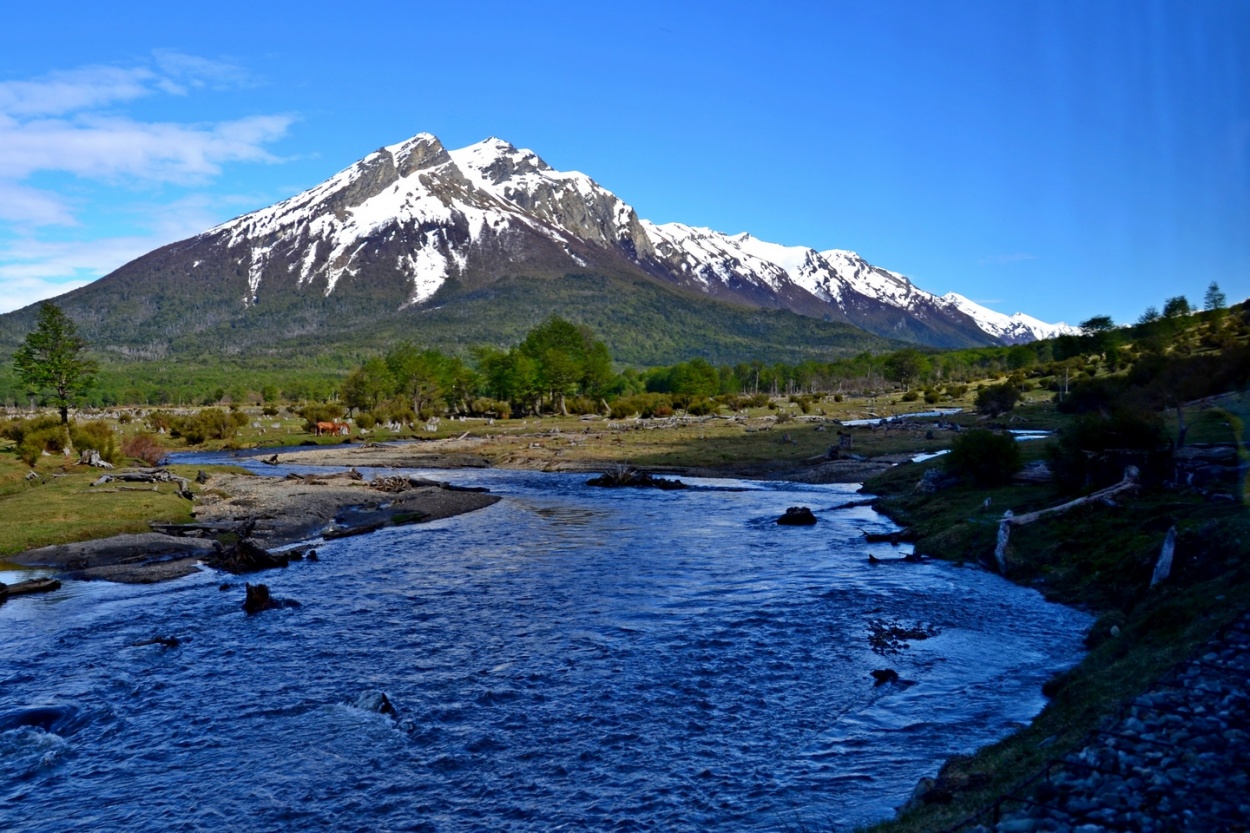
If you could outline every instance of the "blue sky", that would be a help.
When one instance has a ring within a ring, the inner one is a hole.
[[[0,37],[0,312],[48,297],[105,274],[135,256],[310,187],[381,146],[427,131],[456,148],[493,135],[535,150],[557,169],[585,171],[655,222],[679,221],[792,245],[850,249],[934,292],[956,291],[1002,312],[1073,322],[1101,313],[1126,323],[1177,293],[1197,302],[1214,279],[1232,301],[1250,297],[1250,4],[1243,0],[970,2],[747,2],[528,3],[224,2],[210,4],[126,3],[124,12],[100,3],[18,4],[6,10]]]

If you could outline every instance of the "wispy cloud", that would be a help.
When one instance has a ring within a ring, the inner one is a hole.
[[[191,89],[247,84],[247,75],[234,64],[167,51],[155,53],[151,65],[128,67],[92,66],[50,74],[38,79],[0,82],[0,184],[21,183],[40,172],[60,172],[95,180],[114,181],[121,178],[185,184],[202,182],[220,173],[222,164],[238,161],[259,162],[279,161],[266,147],[284,135],[294,120],[290,114],[273,114],[212,123],[178,123],[137,120],[115,111],[117,105],[154,95],[188,95]],[[63,222],[64,213],[42,210],[29,219],[32,223]]]
[[[275,163],[283,160],[271,151],[272,144],[286,135],[295,118],[281,113],[207,122],[144,120],[128,112],[141,99],[191,96],[210,90],[248,87],[256,83],[242,67],[231,62],[166,50],[154,52],[149,60],[126,66],[85,66],[26,79],[0,81],[0,313],[72,289],[155,247],[196,233],[220,221],[224,198],[197,194],[168,203],[135,206],[132,197],[136,186],[168,185],[207,189],[230,163]],[[109,190],[109,213],[132,215],[135,234],[101,238],[83,220],[99,207],[90,199],[100,185]],[[77,182],[83,187],[50,186],[58,182]],[[61,229],[54,241],[46,238],[52,228]],[[118,198],[116,188],[126,188],[127,197]],[[67,228],[79,239],[65,240]]]
[[[1006,265],[1029,261],[1037,259],[1037,255],[1026,253],[1013,253],[1009,254],[994,255],[981,258],[978,262],[981,265]]]
[[[142,234],[82,240],[48,241],[29,234],[0,245],[0,313],[11,311],[43,299],[60,295],[82,286],[140,256],[170,242],[192,237],[220,221],[223,209],[232,210],[238,205],[253,205],[256,199],[230,196],[218,197],[196,194],[168,203],[133,206],[147,232]]]

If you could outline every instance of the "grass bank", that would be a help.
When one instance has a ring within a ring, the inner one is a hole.
[[[1244,502],[1215,501],[1190,489],[1146,489],[1138,493],[1085,506],[1012,529],[1006,553],[1007,579],[1039,590],[1050,599],[1090,610],[1099,617],[1086,638],[1091,651],[1080,665],[1047,683],[1048,706],[1028,728],[997,744],[948,762],[939,776],[934,801],[870,829],[876,833],[947,830],[977,812],[1052,761],[1078,748],[1089,732],[1182,660],[1189,658],[1220,629],[1250,609],[1250,515]],[[1017,514],[1059,504],[1071,496],[1061,496],[1049,485],[1015,485],[988,490],[961,484],[929,494],[914,489],[925,469],[941,466],[941,459],[924,464],[901,466],[867,482],[865,489],[881,497],[878,508],[917,534],[916,550],[924,555],[996,569],[994,555],[999,517],[1008,507]],[[1151,577],[1167,532],[1175,525],[1178,534],[1172,573],[1166,581],[1151,589]],[[1026,456],[1040,457],[1044,444],[1025,444]],[[1226,440],[1213,426],[1208,441]]]

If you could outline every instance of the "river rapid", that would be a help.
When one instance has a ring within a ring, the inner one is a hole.
[[[857,497],[854,486],[694,479],[688,491],[592,489],[585,476],[492,470],[413,472],[452,483],[488,487],[505,499],[470,515],[316,545],[321,559],[250,577],[303,606],[245,616],[242,579],[208,572],[153,586],[71,582],[55,593],[0,605],[0,827],[9,831],[558,831],[562,830],[749,831],[845,829],[888,816],[944,759],[1002,738],[1042,709],[1041,683],[1078,660],[1089,618],[977,569],[942,563],[869,563],[901,554],[889,544],[866,544],[861,533],[894,528],[869,508],[832,509]],[[868,640],[872,621],[926,627],[938,633],[887,656],[874,651]],[[808,528],[779,527],[774,520],[793,504],[811,506],[820,522]],[[874,686],[871,670],[895,668],[904,682]],[[398,715],[378,714],[376,692],[384,692]],[[178,647],[133,644],[159,636],[179,638]]]

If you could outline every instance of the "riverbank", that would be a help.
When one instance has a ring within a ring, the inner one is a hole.
[[[242,523],[248,523],[248,540],[265,549],[277,549],[326,535],[345,535],[403,523],[428,522],[480,509],[497,502],[499,498],[488,494],[451,490],[433,482],[417,483],[399,478],[371,483],[352,475],[276,478],[218,470],[199,479],[187,524],[152,524],[162,530],[127,534],[34,548],[7,558],[18,566],[53,569],[63,578],[149,584],[192,574],[222,551],[223,542],[233,542]]]
[[[1051,599],[1099,614],[1085,641],[1091,651],[1078,666],[1052,680],[1044,689],[1050,702],[1028,727],[999,743],[953,759],[921,786],[901,817],[869,828],[875,833],[914,833],[950,829],[974,817],[981,824],[993,815],[978,816],[1008,796],[1033,796],[1033,786],[1020,786],[1079,753],[1101,731],[1112,731],[1121,711],[1183,664],[1209,652],[1209,640],[1250,611],[1250,566],[1247,562],[1250,522],[1244,504],[1221,501],[1190,487],[1134,491],[1014,528],[1004,553],[1006,579],[1038,590]],[[1018,484],[992,489],[947,483],[943,489],[917,488],[939,461],[893,469],[864,485],[879,497],[874,506],[910,530],[917,553],[1000,571],[994,556],[999,520],[1007,508],[1019,514],[1057,505],[1062,499],[1046,484]],[[1175,529],[1175,555],[1169,575],[1152,586],[1155,567],[1170,529]],[[1073,829],[1069,827],[1032,827],[1033,819],[1000,829]],[[1206,808],[1189,808],[1200,821]],[[1177,822],[1165,807],[1158,816]]]

